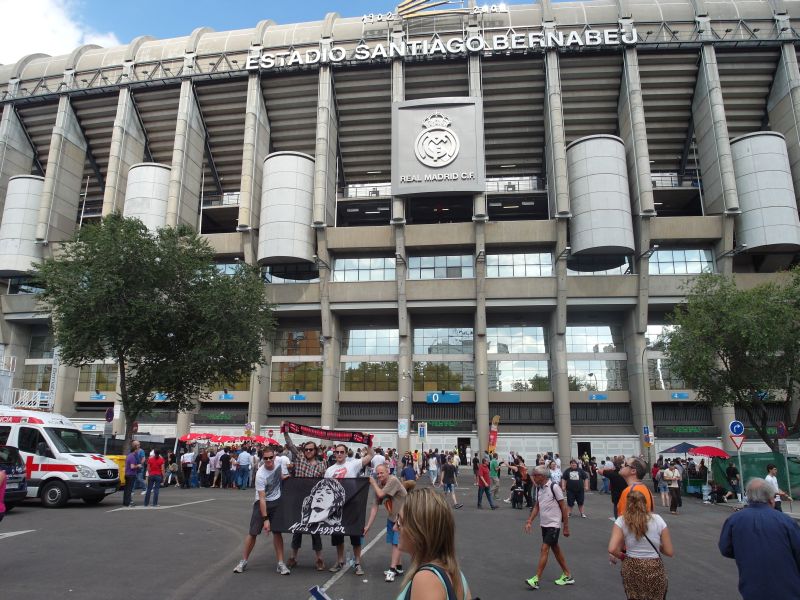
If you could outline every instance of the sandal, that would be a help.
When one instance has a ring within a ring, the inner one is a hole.
[[[318,571],[325,571],[326,567],[325,566],[324,560],[321,558],[317,558],[315,564],[317,572]]]

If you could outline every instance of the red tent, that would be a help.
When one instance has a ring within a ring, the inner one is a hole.
[[[728,454],[719,448],[711,446],[700,446],[689,450],[688,454],[695,456],[700,456],[712,458],[716,458],[729,459],[730,457]]]

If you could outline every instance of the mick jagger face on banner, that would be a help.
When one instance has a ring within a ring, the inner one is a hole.
[[[344,488],[337,479],[321,479],[315,484],[310,493],[303,501],[302,505],[301,520],[289,527],[291,532],[301,531],[309,533],[330,534],[343,534],[342,517],[346,496]]]
[[[326,535],[338,534],[343,535],[361,535],[365,523],[369,484],[367,477],[341,479],[289,478],[282,482],[281,507],[272,526],[273,532],[306,533]]]

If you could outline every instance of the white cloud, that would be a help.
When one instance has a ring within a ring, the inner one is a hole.
[[[66,54],[84,44],[95,44],[105,47],[120,45],[120,41],[113,32],[97,32],[83,23],[79,14],[79,4],[71,0],[0,0],[0,64],[13,64],[25,55],[36,53],[43,53],[55,56]]]

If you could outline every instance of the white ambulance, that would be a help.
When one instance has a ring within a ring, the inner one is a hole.
[[[117,491],[120,481],[118,464],[94,451],[92,445],[69,419],[58,414],[5,407],[0,407],[0,445],[4,444],[17,447],[25,464],[29,498],[40,498],[44,506],[52,508],[62,507],[71,499],[82,499],[89,504],[98,504],[108,495]]]

